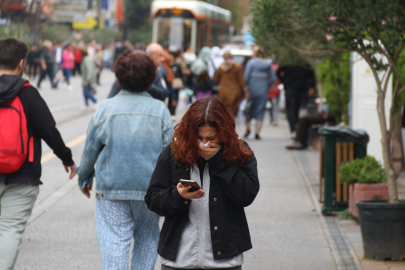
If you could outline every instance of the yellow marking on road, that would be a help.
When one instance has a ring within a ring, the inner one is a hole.
[[[86,137],[86,133],[83,134],[70,141],[66,144],[67,147],[72,148],[85,141]],[[42,156],[41,160],[41,164],[43,164],[51,160],[55,157],[57,157],[52,153],[54,152],[49,152]]]

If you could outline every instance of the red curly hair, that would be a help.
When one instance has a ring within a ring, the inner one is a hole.
[[[196,162],[200,156],[198,152],[199,147],[198,142],[199,127],[207,125],[216,129],[219,140],[222,144],[223,152],[223,156],[229,161],[235,162],[241,165],[245,160],[249,160],[253,154],[245,142],[239,138],[235,130],[235,120],[225,105],[215,97],[206,97],[198,100],[192,104],[182,119],[180,123],[175,126],[175,130],[171,142],[171,150],[177,163],[185,162],[189,167]]]

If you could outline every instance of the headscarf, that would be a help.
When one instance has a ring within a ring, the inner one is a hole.
[[[199,53],[197,60],[194,63],[191,68],[192,73],[196,76],[197,76],[203,71],[208,71],[208,61],[210,60],[210,56],[211,50],[209,47],[205,46],[206,47],[203,47]]]
[[[220,48],[216,46],[214,46],[211,50],[210,60],[208,64],[208,72],[210,77],[213,78],[215,74],[216,71],[224,61],[223,56],[222,58],[222,53]]]
[[[174,73],[170,66],[171,60],[172,62],[172,57],[169,52],[165,51],[164,52],[164,61],[162,62],[162,66],[163,66],[166,72],[166,80],[169,85],[172,85],[173,80],[175,77]]]

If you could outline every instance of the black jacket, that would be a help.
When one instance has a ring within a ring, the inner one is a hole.
[[[66,147],[59,132],[56,127],[56,124],[49,109],[36,88],[30,86],[22,88],[27,81],[18,76],[6,75],[0,76],[0,104],[10,102],[18,95],[22,104],[27,121],[28,138],[33,137],[34,143],[34,159],[32,163],[28,161],[30,153],[28,153],[26,160],[20,169],[13,173],[5,175],[0,175],[0,181],[5,181],[6,184],[25,183],[29,183],[33,185],[43,184],[40,180],[41,174],[41,138],[45,141],[54,152],[57,157],[61,159],[64,165],[69,166],[73,166],[72,154],[70,149]]]
[[[222,154],[224,150],[220,150],[217,154],[208,161],[210,178],[209,209],[213,254],[215,260],[229,258],[237,255],[252,248],[250,235],[244,209],[253,202],[259,190],[259,184],[256,159],[253,154],[251,159],[244,162],[242,166],[226,160]],[[181,235],[189,219],[189,206],[192,201],[183,199],[177,190],[177,185],[180,179],[190,179],[190,171],[185,164],[176,165],[169,145],[161,154],[158,160],[145,197],[145,201],[149,209],[161,216],[165,216],[165,221],[161,230],[158,248],[158,253],[163,257],[173,261],[176,260]],[[214,224],[227,229],[219,231],[213,230]]]
[[[277,75],[284,85],[285,91],[293,91],[306,93],[310,87],[315,87],[315,74],[313,70],[308,66],[304,67],[299,65],[286,65],[280,67],[277,71]],[[282,76],[281,72],[284,72],[284,76]]]

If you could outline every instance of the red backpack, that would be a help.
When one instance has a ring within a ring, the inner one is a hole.
[[[23,107],[18,96],[11,102],[0,104],[0,174],[9,174],[19,170],[23,164],[27,156],[28,150],[27,148],[28,144],[28,137],[27,122]],[[31,137],[29,142],[30,150],[29,161],[33,163],[33,138]],[[26,82],[22,88],[33,86]]]

